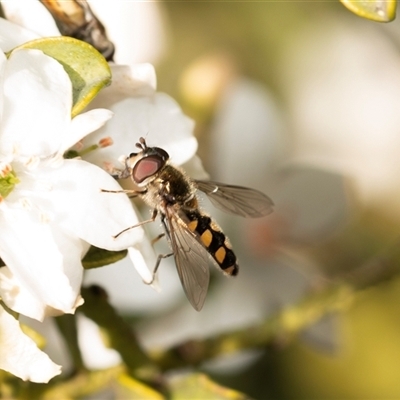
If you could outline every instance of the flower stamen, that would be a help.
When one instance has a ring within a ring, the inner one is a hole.
[[[113,145],[113,141],[111,137],[108,136],[108,137],[101,138],[97,144],[94,144],[82,149],[82,143],[78,141],[79,145],[80,146],[75,145],[75,149],[71,149],[65,152],[64,157],[64,158],[69,159],[74,158],[81,157],[88,154],[89,153],[100,148],[104,148]]]
[[[38,166],[40,161],[39,157],[33,156],[31,157],[29,157],[24,164],[25,164],[25,167],[29,170],[33,170]]]
[[[108,136],[109,137],[105,137],[99,140],[98,144],[100,148],[104,148],[113,145],[113,140],[112,138]]]
[[[9,164],[2,164],[0,167],[0,191],[1,201],[5,198],[11,193],[14,188],[16,184],[20,183],[20,181],[15,173],[12,169],[12,166]]]

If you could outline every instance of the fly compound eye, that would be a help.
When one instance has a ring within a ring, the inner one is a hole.
[[[152,150],[157,153],[157,155],[163,159],[165,161],[167,161],[169,159],[169,155],[164,149],[157,147],[152,148]]]
[[[137,183],[142,183],[146,179],[154,175],[165,165],[165,161],[160,157],[155,155],[153,156],[149,156],[145,157],[138,161],[134,167],[132,172],[132,176],[133,180]]]

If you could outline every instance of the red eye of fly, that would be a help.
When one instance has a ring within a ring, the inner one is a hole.
[[[155,174],[164,166],[165,162],[164,160],[157,156],[148,156],[138,161],[134,168],[132,172],[132,177],[135,182],[139,183],[143,182],[146,178],[150,177]]]

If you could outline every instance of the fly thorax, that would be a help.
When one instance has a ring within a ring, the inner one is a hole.
[[[176,167],[171,165],[166,165],[164,169],[160,172],[160,177],[163,181],[168,193],[168,198],[182,205],[184,205],[187,200],[192,198],[195,191],[194,187],[190,179],[186,175],[183,171]]]

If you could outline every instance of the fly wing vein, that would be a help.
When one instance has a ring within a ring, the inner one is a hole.
[[[177,213],[172,210],[168,210],[166,221],[169,231],[172,249],[174,254],[177,269],[183,288],[188,299],[194,308],[198,311],[202,309],[207,292],[209,281],[209,267],[210,261],[208,252],[202,245],[198,236],[187,227],[187,218],[183,212]]]
[[[254,218],[264,216],[270,214],[272,210],[273,203],[271,199],[263,193],[254,189],[240,186],[231,185],[210,181],[196,181],[195,182],[199,190],[200,190],[207,194],[214,206],[226,212],[245,217],[250,217]]]

